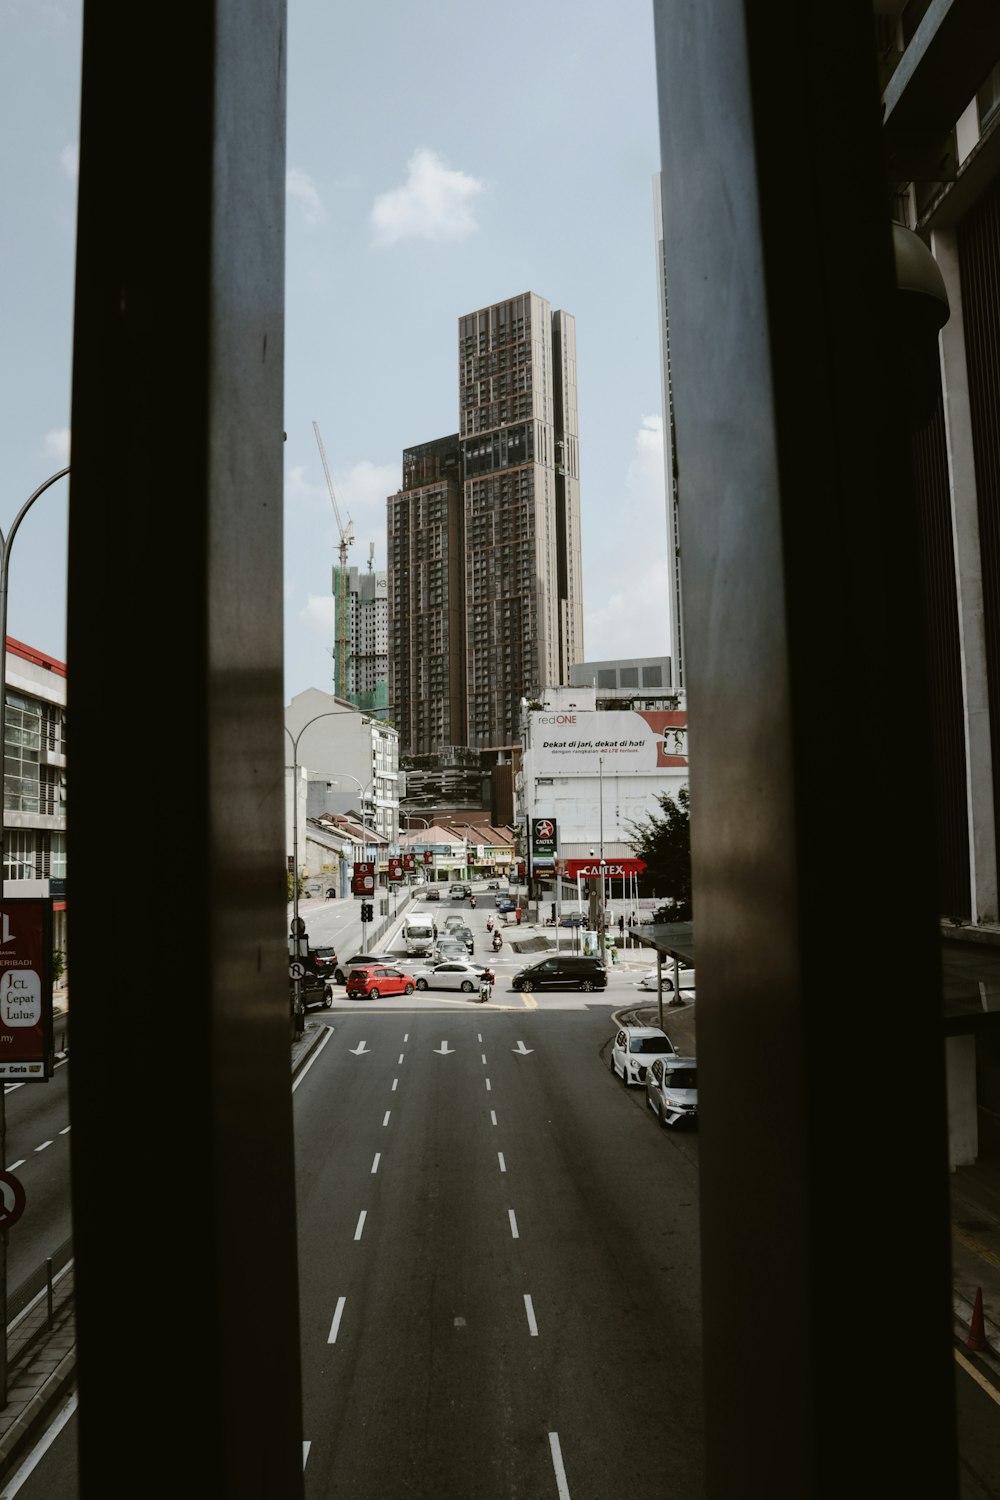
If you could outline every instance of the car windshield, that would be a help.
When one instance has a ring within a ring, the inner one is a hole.
[[[697,1074],[695,1068],[684,1068],[682,1069],[665,1069],[665,1083],[667,1087],[679,1089],[693,1089],[697,1087]]]
[[[629,1052],[638,1054],[645,1053],[662,1053],[671,1051],[670,1043],[665,1036],[649,1036],[645,1037],[634,1037],[629,1040]]]

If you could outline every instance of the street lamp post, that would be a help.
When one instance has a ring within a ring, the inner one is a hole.
[[[6,681],[6,649],[9,561],[14,538],[25,515],[35,501],[55,482],[70,472],[68,465],[52,475],[32,493],[16,515],[6,539],[0,532],[0,759],[5,755]],[[0,1407],[6,1405],[8,1393],[7,1302],[7,1230],[5,1226],[0,1232],[0,1314],[3,1326],[0,1332]],[[0,767],[0,898],[4,892],[6,850],[5,829],[5,775]],[[6,1124],[5,1089],[0,1081],[0,1163],[6,1163]],[[51,962],[51,955],[45,955],[46,961]]]
[[[292,743],[293,753],[292,776],[292,827],[293,873],[292,892],[293,916],[291,925],[292,957],[297,960],[301,957],[300,949],[304,926],[299,914],[298,820],[298,745],[306,729],[319,720],[328,717],[357,712],[353,709],[340,709],[320,713],[307,720],[295,736],[285,724],[285,731]],[[293,979],[293,1009],[295,1034],[300,1037],[304,1030],[304,1010],[302,1000],[301,979],[297,974]]]

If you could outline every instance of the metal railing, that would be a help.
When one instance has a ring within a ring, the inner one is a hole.
[[[8,1297],[8,1365],[13,1368],[28,1355],[47,1334],[63,1320],[68,1310],[72,1309],[74,1291],[72,1239],[67,1239]]]

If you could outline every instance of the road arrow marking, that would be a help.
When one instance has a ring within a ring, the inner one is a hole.
[[[513,1048],[512,1052],[519,1055],[528,1055],[535,1050],[526,1048],[523,1040],[519,1040],[517,1047]]]
[[[366,1054],[368,1051],[366,1043],[363,1039],[355,1049],[348,1049],[354,1055],[361,1055]]]
[[[435,1053],[442,1055],[448,1055],[453,1053],[453,1049],[450,1049],[446,1040],[443,1040],[440,1048],[434,1049]]]

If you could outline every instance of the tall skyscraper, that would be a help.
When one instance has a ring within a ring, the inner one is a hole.
[[[403,489],[389,500],[390,698],[405,750],[425,754],[450,743],[481,747],[512,745],[518,738],[521,697],[536,698],[546,685],[568,682],[570,667],[583,656],[583,630],[575,318],[529,292],[460,317],[458,356],[460,424],[458,436],[406,450]]]
[[[388,694],[388,617],[386,572],[374,570],[370,565],[368,571],[360,572],[355,566],[349,569],[347,595],[349,652],[347,664],[348,682],[347,699],[363,710],[381,718],[387,708]]]

